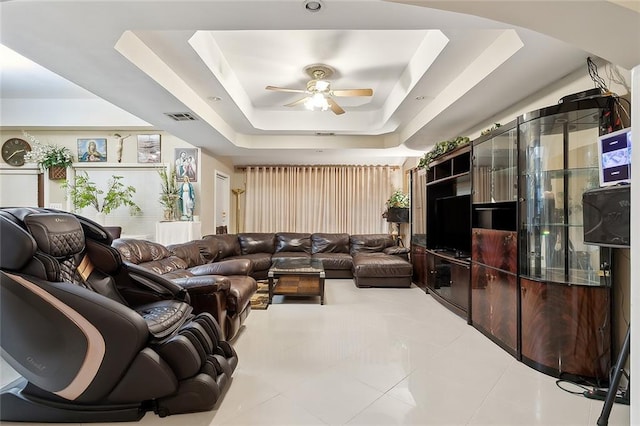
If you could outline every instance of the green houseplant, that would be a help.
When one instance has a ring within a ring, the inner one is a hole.
[[[137,215],[143,210],[132,200],[136,190],[133,186],[127,186],[122,182],[123,176],[112,176],[109,180],[106,192],[98,188],[94,182],[90,180],[86,171],[76,174],[73,185],[67,181],[63,184],[63,188],[68,189],[68,194],[71,200],[74,209],[80,209],[91,206],[99,213],[108,214],[119,207],[128,206],[132,215]],[[102,202],[98,198],[103,195]]]
[[[159,170],[159,174],[161,179],[161,191],[159,199],[160,204],[163,206],[164,212],[164,220],[170,221],[175,220],[176,216],[177,202],[180,197],[179,192],[179,188],[177,184],[175,169],[171,168],[171,173],[164,169]]]
[[[50,179],[64,179],[66,176],[66,168],[72,165],[73,161],[73,156],[69,148],[48,144],[41,144],[40,142],[36,141],[31,151],[24,155],[25,162],[36,163],[43,172],[49,169],[49,175]]]
[[[399,189],[394,191],[386,203],[387,211],[383,215],[387,222],[396,223],[405,223],[409,221],[409,214],[410,200],[409,195]]]
[[[388,208],[408,208],[410,205],[410,200],[409,195],[403,192],[399,189],[394,191],[390,197],[387,201],[386,204]]]

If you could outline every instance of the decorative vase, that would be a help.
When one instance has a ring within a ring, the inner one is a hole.
[[[164,220],[167,221],[172,221],[175,219],[174,215],[174,211],[170,209],[165,209],[164,212]]]
[[[52,180],[59,180],[66,179],[66,167],[60,166],[53,166],[48,169],[49,179]]]

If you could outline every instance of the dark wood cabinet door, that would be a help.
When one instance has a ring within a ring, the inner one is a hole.
[[[472,231],[472,260],[498,269],[513,273],[517,273],[517,236],[516,232],[489,229],[475,228]]]
[[[558,376],[563,373],[598,379],[607,379],[611,362],[610,303],[610,289],[605,287],[575,286],[539,282],[521,278],[521,325],[523,361],[547,373]]]
[[[450,301],[459,306],[464,310],[468,312],[469,300],[470,272],[470,267],[466,265],[462,265],[454,263],[451,263],[451,278],[450,287],[451,285]]]
[[[456,313],[466,319],[469,305],[470,273],[470,264],[447,256],[444,256],[427,251],[426,256],[427,274],[426,272],[427,289],[438,301],[442,302],[448,307]]]
[[[413,282],[422,289],[426,288],[427,284],[427,272],[426,249],[420,246],[412,245],[411,250],[411,260],[413,268]]]
[[[425,280],[426,278],[427,289],[432,290],[436,289],[436,274],[435,259],[435,255],[427,252],[425,256],[426,270],[426,275]]]
[[[471,312],[472,324],[482,332],[498,342],[512,354],[517,354],[517,312],[518,306],[517,279],[516,275],[475,263],[471,267],[471,295],[472,307]]]

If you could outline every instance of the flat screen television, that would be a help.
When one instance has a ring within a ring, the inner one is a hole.
[[[598,137],[599,177],[601,187],[631,182],[631,128],[627,128],[604,135]]]
[[[435,213],[437,218],[436,239],[434,241],[436,248],[470,253],[471,249],[471,195],[462,195],[460,196],[454,196],[438,198],[435,202]]]

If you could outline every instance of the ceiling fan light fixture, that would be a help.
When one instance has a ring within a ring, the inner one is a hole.
[[[318,80],[315,82],[315,86],[316,90],[323,92],[328,90],[330,85],[330,84],[328,81],[324,80]]]
[[[325,96],[321,93],[315,93],[306,100],[304,104],[306,109],[313,111],[321,110],[322,111],[327,111],[329,108],[329,104]]]

